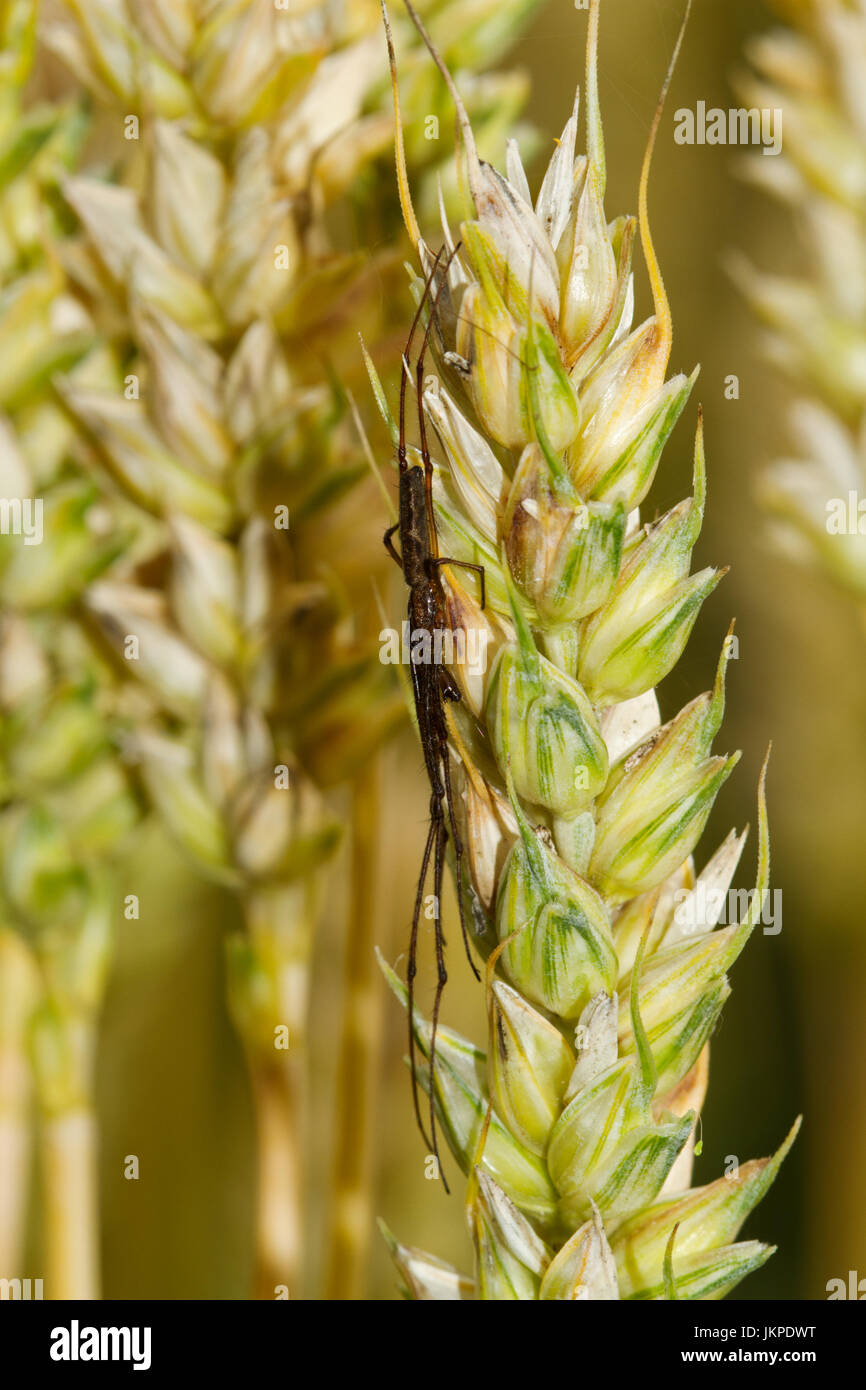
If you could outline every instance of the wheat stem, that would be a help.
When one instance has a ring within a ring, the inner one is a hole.
[[[382,981],[375,963],[374,949],[379,921],[380,766],[375,757],[353,779],[350,901],[349,926],[346,940],[341,1013],[342,1024],[337,1091],[327,1277],[325,1295],[330,1301],[362,1298],[372,1229],[375,1142],[382,1024]]]
[[[100,1275],[98,1203],[98,1132],[95,1112],[89,1108],[44,1117],[41,1145],[43,1177],[43,1205],[45,1217],[45,1286],[48,1297],[57,1300],[92,1300],[100,1298]]]
[[[304,1131],[306,1102],[305,1087],[309,970],[317,896],[312,882],[249,893],[243,902],[247,932],[229,942],[228,979],[231,1012],[246,1052],[253,1096],[257,1140],[256,1231],[256,1297],[272,1300],[283,1287],[294,1298],[303,1287],[302,1258],[306,1225]]]
[[[3,1277],[21,1277],[32,1152],[32,1114],[29,1064],[25,1050],[6,1045],[0,1052],[0,1266],[5,1272]]]
[[[0,1265],[1,1277],[24,1277],[23,1258],[33,1145],[33,1088],[27,1041],[28,1018],[36,996],[37,984],[35,967],[24,944],[10,930],[0,929]]]
[[[256,1245],[255,1297],[271,1301],[285,1289],[291,1297],[298,1295],[303,1245],[303,1160],[298,1141],[302,1132],[303,1090],[302,1066],[298,1057],[279,1058],[250,1057],[250,1073],[255,1112],[257,1140]]]
[[[73,1016],[49,1005],[39,1011],[34,1026],[36,1073],[41,1108],[40,1145],[42,1200],[45,1224],[45,1291],[50,1299],[92,1300],[100,1298],[99,1182],[98,1124],[93,1100],[94,1060],[97,1031],[93,1019],[85,1015]]]

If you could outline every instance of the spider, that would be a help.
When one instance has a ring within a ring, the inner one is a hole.
[[[398,456],[399,474],[399,521],[385,532],[384,546],[401,569],[407,586],[410,634],[428,634],[430,642],[412,645],[412,689],[426,772],[430,787],[430,822],[416,892],[410,937],[407,982],[409,1022],[409,1047],[414,1110],[419,1130],[436,1159],[445,1190],[449,1191],[439,1158],[434,1099],[437,1033],[441,1000],[447,978],[441,911],[441,894],[444,859],[449,833],[453,845],[460,924],[467,957],[477,980],[481,978],[471,956],[464,912],[462,873],[463,846],[455,817],[445,703],[461,701],[460,691],[444,664],[422,655],[443,649],[432,639],[450,627],[447,600],[441,577],[442,566],[449,565],[475,571],[480,579],[482,609],[485,605],[485,579],[483,566],[439,555],[432,494],[433,473],[423,401],[424,361],[441,294],[447,283],[447,269],[460,244],[441,265],[441,249],[431,267],[407,340],[401,376]],[[419,1103],[414,1027],[414,1004],[419,923],[431,858],[433,862],[433,914],[437,979],[431,1023],[428,1138]],[[429,300],[430,314],[415,367],[421,464],[409,464],[406,442],[406,386],[413,339]],[[392,537],[399,532],[400,553],[395,549]],[[437,270],[442,277],[434,294]]]

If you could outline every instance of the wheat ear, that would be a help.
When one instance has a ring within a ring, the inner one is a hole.
[[[533,204],[517,146],[510,145],[505,176],[478,158],[456,88],[469,202],[433,339],[439,371],[424,387],[424,406],[440,441],[435,493],[440,553],[485,567],[486,607],[467,571],[445,568],[454,630],[483,637],[488,663],[458,660],[452,669],[463,694],[451,717],[453,773],[462,786],[468,912],[487,963],[487,1054],[453,1032],[440,1028],[433,1088],[442,1128],[468,1181],[466,1207],[476,1263],[471,1278],[387,1236],[406,1291],[420,1299],[514,1299],[719,1298],[773,1253],[758,1241],[735,1242],[740,1226],[772,1181],[791,1144],[704,1187],[690,1188],[692,1146],[707,1083],[708,1040],[730,990],[727,975],[760,918],[770,868],[763,774],[758,801],[758,873],[747,912],[731,926],[716,922],[745,839],[732,833],[696,877],[691,858],[717,794],[738,759],[711,752],[723,715],[727,641],[712,689],[662,723],[655,689],[678,661],[702,604],[722,577],[717,569],[688,573],[706,498],[701,423],[694,448],[694,494],[653,523],[639,518],[671,431],[690,395],[694,377],[666,377],[673,325],[648,221],[648,180],[657,113],[640,181],[638,219],[604,215],[605,164],[597,85],[598,1],[590,9],[585,99],[588,150],[576,155],[577,106],[565,126]],[[631,250],[638,230],[655,303],[648,321],[632,329]],[[418,1049],[429,1057],[431,1027],[419,1014],[413,1021]],[[433,265],[426,243],[418,241],[421,276]],[[386,967],[394,991],[406,1002],[405,987]],[[443,225],[445,245],[459,239]]]
[[[740,75],[738,86],[751,104],[782,113],[782,150],[771,158],[748,156],[740,163],[744,176],[782,202],[805,240],[807,274],[785,276],[755,269],[741,253],[732,258],[731,270],[764,328],[766,353],[794,386],[798,396],[790,409],[791,456],[764,470],[758,496],[772,518],[773,535],[785,553],[823,573],[854,599],[866,620],[866,380],[862,366],[866,340],[866,216],[861,190],[866,180],[866,122],[860,93],[866,76],[866,17],[860,4],[823,0],[779,1],[775,7],[790,24],[755,38],[748,47],[751,69]]]

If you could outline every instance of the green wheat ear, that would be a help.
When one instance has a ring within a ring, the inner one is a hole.
[[[492,656],[482,687],[456,669],[464,698],[452,721],[454,772],[462,793],[469,904],[481,946],[499,942],[487,1006],[490,1033],[487,1057],[459,1036],[442,1029],[434,1091],[442,1128],[469,1181],[467,1207],[475,1259],[472,1279],[386,1236],[406,1292],[417,1299],[513,1299],[720,1298],[773,1252],[757,1242],[736,1243],[739,1227],[770,1185],[794,1135],[773,1158],[742,1165],[737,1176],[690,1188],[695,1132],[706,1090],[708,1041],[730,990],[727,975],[758,919],[725,926],[698,908],[711,884],[727,894],[743,842],[731,835],[697,879],[692,856],[719,790],[737,760],[711,751],[723,715],[725,646],[714,689],[662,724],[654,687],[673,669],[720,571],[689,572],[704,507],[703,438],[697,429],[694,495],[650,525],[638,516],[694,378],[667,376],[672,334],[670,311],[650,231],[647,198],[652,138],[644,161],[637,223],[653,289],[654,314],[633,328],[630,260],[635,220],[606,218],[604,149],[597,90],[598,0],[589,15],[586,97],[587,153],[576,153],[577,110],[567,122],[533,203],[517,145],[510,143],[505,175],[478,159],[470,122],[455,87],[470,201],[443,302],[438,381],[430,380],[423,399],[439,440],[435,493],[441,552],[486,566],[488,606],[446,571],[454,624],[485,626]],[[769,882],[769,843],[761,774],[756,904]],[[398,167],[407,225],[415,237],[422,275],[433,262],[410,205],[406,170]],[[428,1047],[429,1025],[414,1021],[420,1051]]]

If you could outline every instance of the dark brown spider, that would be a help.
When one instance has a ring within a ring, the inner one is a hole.
[[[429,452],[423,397],[424,360],[441,293],[447,284],[447,270],[457,246],[441,266],[441,250],[432,264],[408,337],[401,376],[398,455],[399,473],[399,521],[384,534],[385,547],[402,570],[408,589],[408,616],[411,636],[426,634],[430,641],[412,642],[412,683],[417,721],[430,789],[430,823],[419,877],[411,928],[407,976],[410,1060],[415,1113],[418,1127],[441,1169],[436,1129],[435,1094],[436,1040],[442,994],[447,981],[441,913],[441,897],[444,856],[450,832],[453,846],[460,922],[467,957],[477,980],[481,978],[471,956],[463,902],[462,865],[463,847],[455,817],[444,701],[460,701],[460,692],[446,667],[431,656],[443,648],[434,638],[450,628],[447,601],[440,575],[442,565],[455,565],[480,574],[482,608],[485,602],[483,566],[439,555],[432,494],[433,468]],[[437,981],[432,1015],[429,1063],[429,1139],[420,1111],[413,1022],[418,931],[431,855],[433,860],[433,911]],[[406,440],[406,385],[413,340],[427,301],[431,310],[415,368],[421,465],[408,463]],[[401,554],[396,551],[391,537],[399,531]],[[432,293],[438,270],[441,277],[437,290]],[[442,1173],[444,1189],[450,1191]]]

